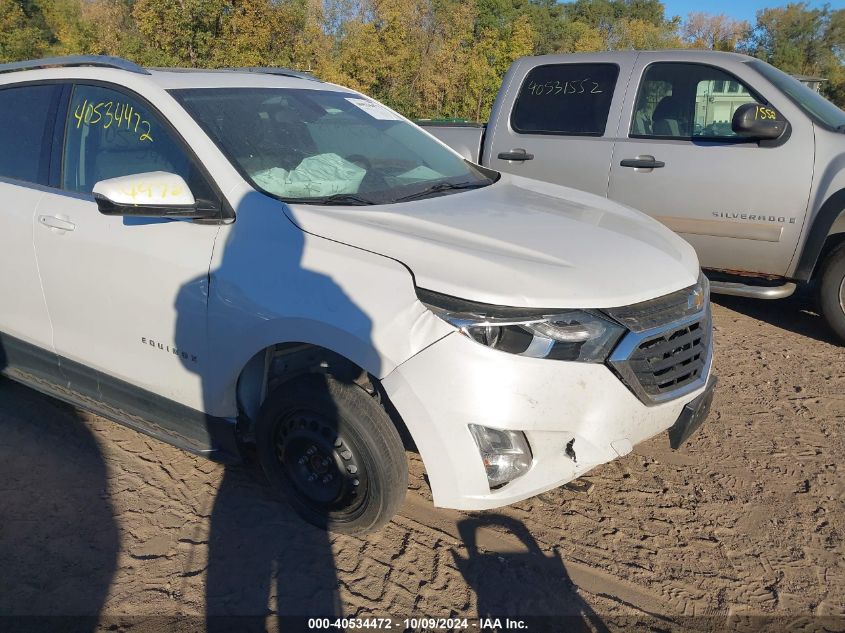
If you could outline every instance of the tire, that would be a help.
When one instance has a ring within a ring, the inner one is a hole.
[[[258,459],[271,485],[284,492],[292,506],[303,519],[323,529],[350,534],[362,534],[377,530],[389,521],[403,502],[408,484],[408,466],[400,436],[390,419],[377,400],[353,383],[343,383],[329,376],[314,374],[285,383],[269,396],[261,408],[255,430]]]
[[[821,270],[819,288],[819,302],[823,316],[842,343],[845,343],[845,244],[841,244],[830,253],[825,260]]]

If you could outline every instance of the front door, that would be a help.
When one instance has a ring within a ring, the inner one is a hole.
[[[792,130],[786,142],[760,143],[739,138],[730,130],[733,113],[741,104],[753,102],[769,105],[768,96],[753,86],[754,71],[746,68],[744,79],[710,65],[676,62],[655,62],[655,56],[640,54],[633,77],[642,78],[637,89],[633,83],[625,110],[632,113],[628,136],[617,141],[613,155],[608,197],[648,213],[680,234],[696,248],[703,268],[785,275],[797,243],[807,205],[813,165],[813,130],[804,116],[789,116],[795,109],[790,103],[771,103],[791,120]]]
[[[184,145],[151,107],[137,96],[107,86],[76,84],[70,97],[62,155],[61,191],[48,191],[38,203],[35,245],[54,332],[54,346],[72,390],[95,401],[122,408],[130,414],[135,410],[152,411],[168,406],[153,395],[195,410],[203,410],[202,376],[206,357],[206,310],[209,264],[218,227],[185,221],[111,217],[100,214],[91,192],[96,182],[107,178],[157,171],[181,174],[197,198],[211,198],[210,189]],[[204,434],[197,429],[163,429],[163,435],[178,431],[192,448],[203,449]],[[162,409],[160,418],[186,419],[183,413],[174,417]],[[116,415],[131,424],[126,415]]]

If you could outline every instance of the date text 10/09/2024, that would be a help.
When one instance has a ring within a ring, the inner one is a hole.
[[[403,631],[432,630],[444,630],[448,631],[461,630],[495,631],[512,630],[528,630],[528,625],[524,620],[512,618],[482,618],[478,619],[458,618],[423,618],[398,619],[390,618],[312,618],[308,620],[308,630],[337,630],[341,631],[356,630],[399,630]]]

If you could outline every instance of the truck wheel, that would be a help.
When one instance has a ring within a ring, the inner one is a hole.
[[[408,467],[401,439],[394,425],[378,402],[357,385],[338,381],[330,376],[314,374],[288,382],[271,394],[262,406],[255,428],[258,458],[272,485],[284,491],[294,509],[307,521],[324,529],[351,534],[361,534],[376,530],[388,522],[401,505],[408,485]]]
[[[845,243],[832,250],[824,262],[820,277],[819,292],[819,300],[822,313],[830,326],[844,344],[845,342]]]

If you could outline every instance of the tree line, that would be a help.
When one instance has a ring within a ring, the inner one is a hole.
[[[486,119],[503,75],[512,61],[524,55],[629,49],[696,48],[743,52],[759,57],[790,73],[825,77],[824,94],[841,106],[845,104],[845,10],[811,6],[803,2],[759,10],[753,24],[701,12],[682,17],[668,15],[661,0],[576,0],[564,3],[549,0],[0,0],[0,62],[64,54],[120,55],[146,66],[228,67],[237,66],[281,66],[312,72],[321,79],[346,85],[371,95],[410,117]]]

